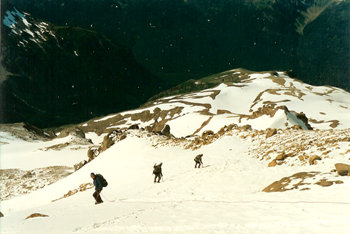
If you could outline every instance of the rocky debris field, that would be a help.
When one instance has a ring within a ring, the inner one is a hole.
[[[71,174],[73,168],[64,166],[50,166],[52,167],[39,168],[31,170],[9,169],[1,169],[0,172],[1,189],[0,192],[0,201],[10,199],[19,195],[26,194],[42,188],[55,182]]]

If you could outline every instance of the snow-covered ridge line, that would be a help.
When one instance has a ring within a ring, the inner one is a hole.
[[[20,11],[15,8],[12,10],[7,10],[2,21],[5,26],[11,28],[11,33],[15,34],[22,37],[18,42],[17,46],[23,47],[31,41],[39,45],[39,47],[41,42],[47,41],[48,37],[55,37],[54,32],[50,28],[48,23],[39,21],[33,19],[30,14]]]
[[[213,88],[190,93],[161,98],[156,100],[144,107],[111,115],[83,123],[81,126],[87,130],[93,130],[95,125],[108,129],[125,128],[137,123],[142,128],[151,127],[159,131],[163,129],[165,125],[169,125],[174,136],[181,137],[196,134],[200,134],[204,131],[209,130],[217,131],[225,125],[233,123],[242,126],[247,124],[258,130],[270,128],[279,128],[283,129],[297,125],[305,129],[307,128],[304,122],[299,119],[302,115],[312,129],[343,129],[350,128],[350,94],[340,88],[321,86],[312,86],[291,78],[283,72],[266,72],[256,73],[241,69],[235,69],[214,76],[211,80],[224,80],[222,83]],[[226,82],[224,77],[236,77],[240,82]],[[289,111],[277,111],[282,108]]]

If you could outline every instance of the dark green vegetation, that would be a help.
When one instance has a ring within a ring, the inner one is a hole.
[[[22,11],[30,13],[34,18],[51,23],[54,33],[64,37],[66,42],[59,48],[54,38],[40,44],[47,52],[34,45],[22,51],[16,47],[13,37],[8,36],[9,30],[2,30],[2,43],[11,52],[4,53],[4,67],[14,75],[7,76],[6,97],[5,119],[2,121],[13,122],[24,120],[43,126],[50,126],[81,121],[99,115],[131,108],[141,104],[149,97],[163,90],[191,79],[196,79],[234,68],[241,67],[251,70],[293,70],[296,77],[305,82],[316,85],[331,85],[350,90],[350,45],[349,41],[350,15],[350,0],[339,1],[333,0],[150,0],[1,0]],[[190,80],[181,86],[180,90],[185,91],[200,87]],[[2,8],[2,18],[7,7],[5,3]],[[73,54],[73,50],[79,50],[79,57]],[[61,102],[56,102],[59,95]],[[126,66],[128,71],[123,70]]]
[[[157,78],[142,67],[134,60],[132,54],[100,33],[76,27],[63,27],[49,26],[48,31],[41,35],[46,39],[39,42],[34,42],[29,34],[24,33],[20,36],[14,33],[10,34],[10,29],[6,27],[2,29],[11,36],[3,37],[3,64],[8,73],[7,79],[1,83],[1,91],[3,122],[14,122],[25,121],[41,127],[55,126],[67,123],[76,123],[93,117],[119,111],[138,106],[150,97],[160,91],[159,82]],[[32,25],[41,23],[26,17]],[[32,26],[29,31],[38,32],[38,27]],[[21,42],[27,42],[26,46],[19,46]],[[21,26],[18,22],[17,29]],[[36,40],[40,39],[39,35]]]

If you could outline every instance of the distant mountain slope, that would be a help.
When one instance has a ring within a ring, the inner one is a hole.
[[[238,67],[242,67],[252,70],[286,70],[293,69],[297,77],[303,81],[315,85],[330,85],[350,90],[350,79],[349,56],[350,0],[247,0],[243,1],[231,0],[172,0],[93,0],[89,1],[79,0],[43,0],[39,1],[17,0],[7,0],[17,7],[32,14],[41,19],[60,25],[76,26],[91,29],[105,34],[112,38],[117,39],[131,50],[139,63],[173,84],[178,84],[190,78],[197,78]]]
[[[25,121],[41,127],[56,126],[69,123],[76,123],[99,115],[139,106],[151,96],[159,92],[161,84],[158,78],[151,74],[136,62],[131,54],[116,42],[97,32],[76,27],[64,26],[56,26],[34,18],[30,15],[14,8],[5,12],[2,30],[2,56],[3,67],[6,68],[7,75],[1,83],[2,117],[2,122],[16,122]]]
[[[102,118],[96,118],[79,125],[85,132],[94,131],[98,133],[110,131],[114,129],[128,127],[134,124],[147,128],[153,131],[162,131],[166,125],[170,125],[170,132],[177,137],[200,134],[208,130],[216,132],[226,125],[235,124],[242,126],[250,124],[253,129],[282,128],[289,128],[296,125],[304,129],[329,129],[336,128],[341,129],[350,128],[350,94],[339,88],[320,86],[313,86],[289,77],[284,72],[265,72],[257,73],[241,69],[235,69],[208,77],[201,80],[187,82],[160,95],[161,98],[153,100],[138,109],[109,115]],[[216,86],[211,88],[198,90],[196,87]],[[169,95],[164,97],[165,93]]]

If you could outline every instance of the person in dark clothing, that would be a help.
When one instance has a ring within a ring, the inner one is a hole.
[[[103,188],[103,185],[101,180],[100,177],[97,176],[93,173],[91,173],[91,178],[93,179],[93,183],[95,187],[95,192],[93,193],[93,197],[94,197],[96,201],[95,204],[99,204],[103,202],[101,198],[100,194]]]
[[[201,154],[197,155],[194,159],[195,163],[195,168],[197,168],[197,164],[199,169],[202,164],[203,166],[202,158],[203,154]]]
[[[161,165],[162,167],[162,163],[158,164],[160,165],[156,165],[155,163],[153,173],[155,175],[154,182],[155,184],[156,182],[160,183],[160,179],[163,177],[162,170]],[[157,180],[158,177],[158,182]]]

